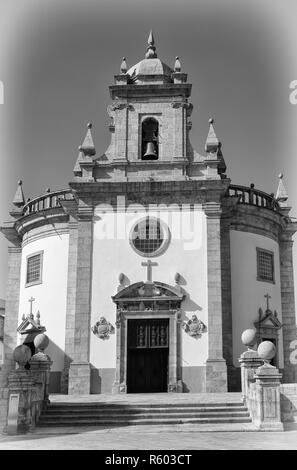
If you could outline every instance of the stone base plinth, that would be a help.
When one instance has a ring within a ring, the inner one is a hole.
[[[226,363],[224,359],[208,359],[206,362],[206,393],[214,393],[227,392],[227,368]]]
[[[266,363],[265,363],[257,369],[255,373],[255,394],[256,402],[254,408],[255,411],[253,420],[255,425],[261,430],[270,431],[283,431],[283,424],[281,421],[280,396],[280,380],[282,376],[279,372],[277,368]]]
[[[114,382],[113,386],[112,387],[112,394],[126,394],[127,392],[127,385],[124,383]]]
[[[171,393],[182,393],[183,391],[183,384],[181,380],[177,380],[176,382],[172,382],[168,384],[168,392]]]
[[[77,395],[90,394],[91,378],[91,367],[90,363],[86,362],[71,362],[69,370],[69,377],[68,394],[73,395]]]

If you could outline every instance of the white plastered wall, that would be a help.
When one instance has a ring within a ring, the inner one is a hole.
[[[277,311],[280,322],[282,322],[280,283],[279,248],[277,242],[267,237],[261,235],[232,230],[230,233],[231,255],[232,308],[233,348],[233,362],[235,366],[239,367],[238,359],[241,353],[246,349],[241,342],[241,335],[244,330],[250,328],[254,328],[254,322],[259,320],[259,316],[258,311],[261,306],[264,313],[266,309],[266,300],[264,297],[267,293],[271,296],[270,303],[270,308],[273,312]],[[275,283],[257,281],[257,248],[269,250],[274,253]],[[283,349],[282,330],[279,331],[279,367],[283,368]]]
[[[45,351],[50,357],[53,362],[51,369],[53,371],[62,371],[64,363],[65,335],[66,303],[67,293],[68,261],[68,254],[69,234],[61,234],[57,235],[44,237],[28,243],[23,247],[22,256],[20,287],[19,324],[21,323],[22,315],[27,315],[30,311],[30,305],[28,301],[31,296],[36,300],[33,303],[33,312],[34,317],[39,309],[41,317],[41,324],[46,327],[46,333],[50,340],[49,346]],[[35,253],[43,250],[42,283],[26,287],[26,262],[27,256]],[[18,342],[22,342],[21,335]]]
[[[186,299],[182,304],[182,309],[188,320],[194,314],[207,325],[207,266],[206,227],[205,214],[200,210],[190,211],[184,209],[182,218],[179,220],[179,211],[172,209],[159,212],[150,212],[150,215],[158,216],[169,226],[170,234],[170,242],[166,250],[158,256],[150,258],[159,265],[153,268],[153,280],[158,281],[174,286],[174,276],[177,271],[185,279],[185,284],[181,286],[188,295]],[[115,327],[116,307],[111,298],[117,291],[119,274],[123,272],[131,284],[146,280],[146,268],[140,264],[148,259],[141,256],[134,251],[129,242],[129,233],[136,221],[148,214],[144,212],[130,213],[121,212],[121,222],[118,226],[125,226],[122,238],[117,237],[113,230],[115,217],[113,213],[109,212],[102,214],[100,208],[96,208],[97,220],[94,225],[93,278],[92,283],[92,308],[91,323],[92,327],[102,315]],[[208,344],[207,331],[198,340],[191,337],[182,330],[182,366],[203,366],[207,358]],[[116,334],[110,336],[109,340],[102,340],[91,333],[90,361],[93,366],[99,368],[115,368]],[[103,234],[103,226],[109,233],[109,238]],[[190,229],[185,225],[191,221]],[[181,220],[181,229],[177,221]]]

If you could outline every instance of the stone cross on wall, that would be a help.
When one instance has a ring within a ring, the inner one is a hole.
[[[269,299],[271,299],[271,297],[267,292],[267,294],[263,296],[266,298],[267,304],[267,310],[271,310],[269,308]]]
[[[148,262],[142,262],[141,265],[145,267],[147,267],[147,281],[145,282],[151,283],[152,281],[152,267],[154,266],[158,266],[158,263],[154,262],[153,262],[150,260],[146,261]]]
[[[34,306],[32,305],[35,300],[35,297],[34,299],[31,295],[31,297],[28,301],[30,304],[30,313],[29,315],[31,319],[33,316],[32,307]]]

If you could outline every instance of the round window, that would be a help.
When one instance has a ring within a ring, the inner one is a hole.
[[[169,231],[167,226],[157,218],[147,216],[136,223],[133,228],[131,232],[130,240],[131,244],[135,251],[139,254],[143,256],[150,257],[158,255],[162,251],[164,250],[168,243],[169,239]]]

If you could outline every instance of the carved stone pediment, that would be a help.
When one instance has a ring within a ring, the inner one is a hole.
[[[174,288],[163,283],[155,281],[156,282],[141,282],[135,283],[123,289],[114,296],[112,297],[115,303],[121,300],[138,299],[147,297],[160,299],[161,298],[166,299],[179,300],[183,300],[184,295],[179,292]]]
[[[278,318],[277,313],[276,311],[272,312],[271,310],[267,309],[264,315],[262,310],[260,307],[259,312],[259,320],[253,323],[258,330],[261,329],[265,329],[269,328],[277,330],[281,328],[283,326],[282,325]]]
[[[160,282],[155,281],[153,282],[138,282],[122,289],[116,295],[112,297],[113,301],[117,304],[118,310],[123,311],[143,311],[170,310],[179,309],[181,303],[185,295],[175,288]]]
[[[22,321],[20,324],[17,329],[17,332],[21,334],[21,335],[26,334],[37,333],[41,333],[46,331],[46,329],[44,326],[40,325],[40,318],[39,311],[36,315],[36,319],[35,319],[33,314],[29,314],[26,318],[23,314]]]

